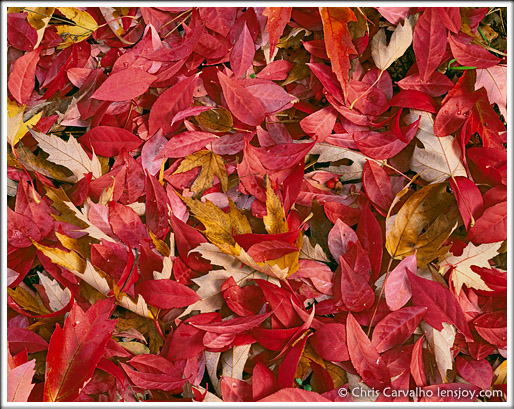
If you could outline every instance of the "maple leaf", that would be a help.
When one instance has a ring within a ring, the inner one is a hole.
[[[371,41],[371,51],[373,60],[378,68],[382,71],[384,71],[392,65],[394,61],[398,60],[405,52],[411,44],[413,39],[413,34],[412,25],[409,18],[405,18],[403,24],[397,26],[390,39],[388,44],[386,46],[386,38],[385,29],[380,29],[375,35]]]
[[[8,110],[7,123],[7,140],[13,148],[23,136],[28,132],[28,128],[34,127],[40,119],[43,113],[42,111],[33,116],[27,120],[23,120],[23,114],[25,110],[25,105],[19,105],[14,101],[8,99],[7,110]]]
[[[443,323],[443,329],[439,331],[435,329],[425,322],[423,320],[420,325],[425,334],[426,339],[433,350],[437,367],[443,381],[443,382],[447,382],[447,371],[452,368],[454,359],[451,350],[456,334],[456,330],[454,326],[447,323]]]
[[[60,165],[62,165],[70,169],[77,178],[79,180],[86,174],[91,172],[95,178],[102,176],[102,171],[100,162],[94,153],[91,159],[73,136],[70,136],[68,142],[52,134],[47,135],[37,131],[30,129],[31,134],[38,143],[40,148],[49,154],[48,160]]]
[[[68,288],[62,289],[56,280],[51,279],[42,273],[38,272],[40,283],[44,288],[49,301],[49,305],[52,311],[58,311],[63,309],[69,302],[71,298],[71,292]]]
[[[228,178],[226,169],[223,158],[215,153],[208,150],[202,150],[189,155],[182,160],[179,167],[175,170],[174,174],[186,172],[197,167],[201,166],[201,172],[191,187],[191,191],[194,192],[196,197],[198,197],[206,190],[212,187],[215,175],[217,176],[221,184],[223,191],[226,192],[228,188]]]
[[[452,270],[451,277],[456,293],[459,294],[463,284],[469,288],[473,288],[481,290],[491,290],[479,275],[472,270],[471,266],[487,268],[491,267],[488,261],[498,254],[501,243],[482,244],[476,247],[473,243],[469,243],[464,249],[460,256],[456,256],[449,252],[439,259],[439,263],[440,267],[439,272],[443,275],[450,270]]]

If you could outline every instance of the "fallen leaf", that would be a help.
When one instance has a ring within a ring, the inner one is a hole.
[[[74,25],[57,25],[56,30],[59,35],[65,39],[58,47],[63,48],[67,47],[75,43],[80,42],[85,40],[97,30],[98,26],[95,20],[88,12],[71,7],[58,7],[57,9],[66,17],[74,22]]]
[[[391,64],[402,56],[412,43],[413,37],[413,31],[410,19],[406,17],[401,25],[398,24],[391,37],[388,44],[386,46],[386,38],[385,29],[380,29],[375,35],[371,41],[371,54],[376,66],[382,71],[384,71],[391,66]]]

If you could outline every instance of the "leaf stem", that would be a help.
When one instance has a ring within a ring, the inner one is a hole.
[[[352,102],[349,108],[351,110],[352,110],[355,103],[364,96],[377,84],[384,72],[382,69],[379,75],[373,84],[363,93]]]

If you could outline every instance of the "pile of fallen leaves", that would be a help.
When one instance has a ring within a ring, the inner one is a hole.
[[[10,7],[7,16],[8,111],[7,226],[7,401],[116,401],[244,401],[505,401],[507,389],[506,154],[506,8],[350,7]]]

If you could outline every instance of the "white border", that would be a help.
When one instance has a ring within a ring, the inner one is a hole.
[[[479,407],[480,403],[388,403],[384,402],[374,403],[317,403],[309,402],[273,403],[265,404],[252,402],[248,403],[180,403],[170,402],[148,403],[101,402],[97,403],[47,403],[43,402],[33,403],[17,403],[5,402],[7,389],[5,380],[7,355],[6,343],[7,311],[5,299],[6,289],[7,254],[6,233],[6,205],[7,191],[6,160],[7,156],[5,152],[7,144],[6,136],[7,66],[7,7],[18,7],[22,4],[29,7],[56,6],[58,2],[36,1],[6,1],[1,4],[1,75],[2,81],[0,106],[2,123],[1,134],[2,152],[0,160],[1,166],[1,253],[1,309],[2,313],[1,342],[1,406],[16,408],[30,408],[56,406],[60,408],[91,407],[153,407],[157,408],[180,407],[188,408],[199,407],[303,407],[307,408],[312,406],[327,407],[343,406],[347,408],[372,406],[383,407],[406,407],[410,406],[421,407]],[[416,6],[439,7],[452,5],[474,7],[507,7],[507,28],[508,50],[512,50],[513,3],[508,1],[466,1],[462,2],[432,1],[381,2],[377,1],[233,1],[152,1],[144,2],[144,8],[158,5],[175,6],[198,4],[205,7],[220,6],[230,7],[243,5],[249,7],[278,6],[282,7],[293,6],[297,7],[306,6],[352,6],[356,7],[373,6],[387,7],[404,6]],[[513,385],[514,381],[512,368],[514,364],[512,348],[512,261],[508,250],[507,269],[509,276],[507,293],[508,329],[508,373],[507,390],[508,402],[503,403],[489,402],[482,405],[489,407],[510,407],[513,401]],[[508,90],[507,95],[508,118],[507,124],[512,126],[512,63],[508,70],[507,83]],[[59,1],[57,5],[75,7],[98,6],[100,2],[92,1]],[[108,1],[109,6],[136,6],[142,2],[122,1]],[[512,205],[512,190],[511,183],[507,183],[508,203]],[[508,225],[508,248],[511,249],[512,225]],[[512,148],[508,146],[508,168],[511,169],[512,159]],[[513,209],[508,205],[508,221],[512,221]],[[507,127],[509,142],[512,134],[511,128]]]

